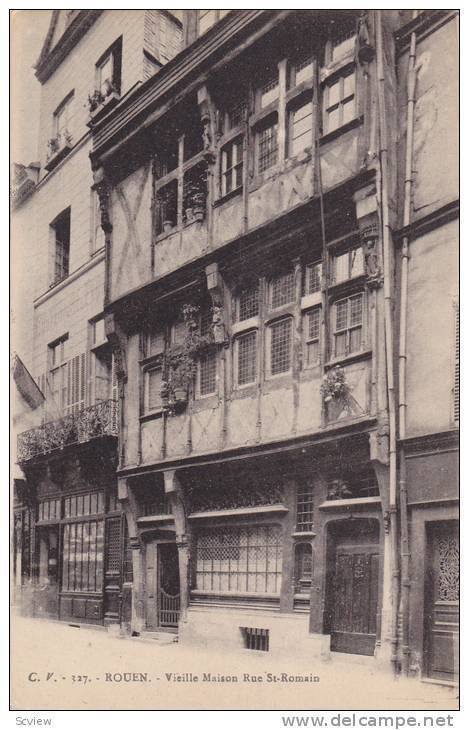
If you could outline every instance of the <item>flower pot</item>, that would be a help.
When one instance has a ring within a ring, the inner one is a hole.
[[[205,208],[201,207],[194,207],[193,212],[193,216],[196,221],[203,221],[205,216]]]
[[[163,230],[166,234],[167,233],[171,232],[173,228],[173,224],[172,221],[164,221],[163,224]]]
[[[176,402],[186,402],[187,400],[187,390],[184,388],[175,388],[174,391],[174,395]]]

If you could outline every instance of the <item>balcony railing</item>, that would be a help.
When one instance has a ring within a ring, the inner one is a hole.
[[[17,446],[17,456],[19,462],[25,462],[37,456],[47,454],[71,445],[89,442],[94,439],[106,436],[118,436],[118,405],[116,400],[106,400],[84,409],[74,414],[70,414],[60,419],[46,423],[36,428],[24,432],[18,435]]]

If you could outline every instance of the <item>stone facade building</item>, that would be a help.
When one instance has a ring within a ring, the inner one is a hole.
[[[116,375],[106,380],[118,399],[114,437],[86,441],[97,448],[87,463],[75,447],[39,458],[19,455],[40,536],[44,511],[63,498],[63,518],[56,521],[58,595],[86,613],[88,597],[67,594],[70,534],[78,545],[78,484],[91,476],[106,494],[101,514],[106,526],[102,620],[120,622],[130,633],[178,631],[181,643],[327,657],[335,652],[374,656],[377,664],[450,682],[456,673],[458,572],[456,447],[458,422],[457,297],[457,114],[457,16],[452,11],[332,11],[184,10],[181,51],[147,80],[92,112],[90,166],[102,230],[101,299],[90,296],[97,310],[82,316],[83,324],[104,315],[103,345]],[[61,343],[59,331],[44,341],[39,319],[33,343],[38,352],[34,375],[40,375],[44,344]],[[89,339],[82,365],[90,380],[93,346]],[[48,294],[49,306],[63,329],[58,299]],[[69,484],[64,459],[77,459]],[[110,467],[106,474],[94,470],[97,456]],[[62,282],[65,303],[70,304],[69,277]],[[106,22],[107,10],[82,39]],[[136,26],[138,11],[128,11],[129,25]],[[38,538],[30,553],[41,562]],[[54,484],[54,500],[41,501]]]

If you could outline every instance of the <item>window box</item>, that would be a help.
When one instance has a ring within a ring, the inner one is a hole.
[[[56,167],[63,158],[70,152],[73,147],[72,136],[66,129],[63,133],[59,133],[48,141],[48,157],[45,169],[49,172]]]
[[[106,97],[101,91],[97,90],[91,95],[88,96],[88,101],[90,113],[90,121],[88,122],[88,126],[98,121],[104,114],[115,106],[120,99],[120,94],[116,89],[112,89]]]

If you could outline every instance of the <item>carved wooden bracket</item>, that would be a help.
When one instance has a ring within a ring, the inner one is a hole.
[[[126,338],[124,333],[116,321],[115,315],[112,313],[105,314],[105,330],[106,336],[111,345],[115,359],[116,375],[119,386],[119,395],[121,395],[121,387],[127,380],[126,354],[125,353]]]
[[[206,159],[209,164],[215,162],[215,153],[214,144],[216,137],[216,112],[207,87],[206,85],[199,87],[197,94],[197,98],[202,126],[203,147]]]
[[[93,172],[93,177],[94,183],[93,187],[96,191],[98,195],[100,208],[101,220],[101,226],[105,234],[110,234],[112,231],[112,224],[110,220],[109,207],[109,185],[103,168],[99,168]]]
[[[207,266],[205,270],[207,283],[207,289],[210,295],[212,302],[212,309],[213,313],[212,320],[212,328],[215,344],[228,345],[225,323],[224,299],[223,290],[223,280],[217,263],[212,263]]]

